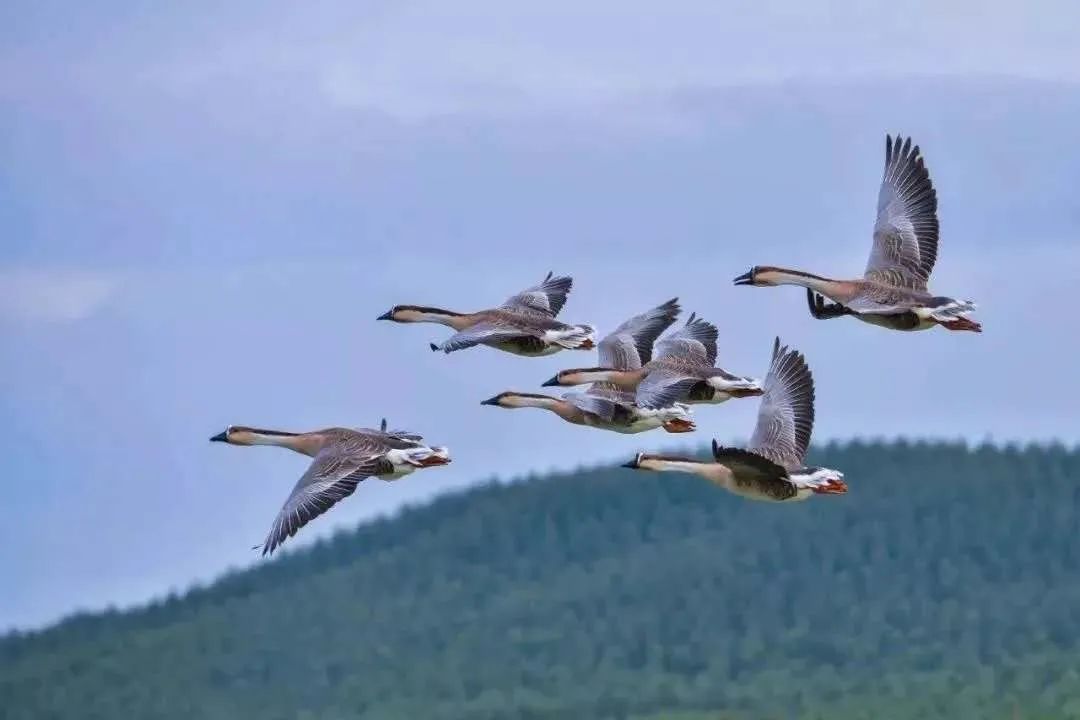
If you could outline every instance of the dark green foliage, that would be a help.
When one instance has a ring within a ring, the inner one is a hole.
[[[0,716],[14,720],[52,718],[338,719],[343,718],[613,718],[695,720],[782,718],[1080,718],[1080,452],[1059,448],[999,448],[901,443],[819,448],[813,461],[845,471],[852,493],[783,506],[742,501],[689,476],[600,469],[511,485],[489,485],[374,524],[142,610],[73,618],[48,631],[0,640]]]

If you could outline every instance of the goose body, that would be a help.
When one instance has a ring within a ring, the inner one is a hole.
[[[572,277],[555,277],[549,272],[544,281],[509,298],[499,307],[471,313],[461,313],[428,306],[398,305],[376,319],[404,323],[435,323],[449,326],[457,332],[441,344],[430,343],[431,350],[448,353],[479,345],[485,345],[505,352],[528,357],[541,357],[567,349],[589,349],[593,347],[594,327],[586,324],[566,324],[555,319],[565,303],[572,286]]]
[[[647,409],[667,408],[679,403],[692,404],[717,404],[732,398],[761,395],[762,390],[759,382],[751,378],[737,376],[715,366],[718,331],[714,325],[692,314],[684,326],[661,339],[656,346],[656,357],[633,367],[621,367],[610,361],[600,367],[563,370],[546,382],[544,386],[570,386],[588,383],[608,383],[621,390],[634,393],[636,406]]]
[[[546,409],[569,423],[625,434],[634,434],[663,427],[667,431],[673,433],[691,432],[695,427],[690,417],[690,408],[681,404],[658,410],[640,408],[635,405],[633,394],[593,387],[585,391],[566,393],[560,398],[539,394],[508,391],[485,400],[480,404],[512,409],[528,407]]]
[[[336,427],[301,433],[260,429],[243,426],[231,426],[209,440],[236,445],[271,445],[288,448],[314,459],[296,484],[274,522],[261,548],[264,556],[272,553],[288,538],[293,536],[305,525],[354,492],[359,482],[368,477],[375,477],[388,481],[400,479],[420,468],[448,464],[450,460],[447,448],[424,446],[421,436],[404,431],[387,429],[385,419],[380,429],[352,429]]]
[[[683,472],[697,475],[741,497],[768,502],[788,502],[805,500],[814,494],[842,494],[848,491],[841,472],[832,469],[805,466],[804,462],[814,423],[814,388],[812,376],[801,353],[781,346],[778,338],[774,344],[771,366],[766,379],[755,430],[747,449],[722,447],[713,440],[713,462],[677,456],[640,453],[625,466],[633,469],[666,472]]]
[[[735,279],[735,284],[761,286],[794,285],[806,288],[808,305],[812,316],[818,319],[828,319],[850,315],[864,322],[889,329],[905,331],[923,330],[939,325],[949,330],[981,332],[981,325],[968,316],[976,307],[973,302],[935,295],[928,290],[927,284],[938,255],[939,226],[936,195],[918,146],[912,146],[910,139],[886,137],[885,172],[880,186],[871,253],[862,279],[838,280],[796,270],[772,266],[757,266]]]

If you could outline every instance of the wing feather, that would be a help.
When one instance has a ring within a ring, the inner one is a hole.
[[[887,136],[885,169],[879,193],[872,251],[866,267],[865,277],[870,280],[924,291],[937,258],[939,233],[936,192],[932,184],[918,145],[912,146],[911,139]]]
[[[693,313],[682,328],[665,336],[657,344],[657,358],[674,357],[688,358],[711,366],[716,363],[718,331],[715,325],[698,317]]]
[[[634,370],[640,368],[651,359],[653,346],[660,334],[674,322],[680,311],[677,298],[674,298],[646,312],[628,319],[601,340],[598,345],[599,362],[601,366],[623,370]]]
[[[636,389],[635,397],[637,406],[648,409],[662,409],[687,400],[692,389],[701,382],[701,378],[684,373],[676,367],[665,365],[659,365],[646,374]]]
[[[327,511],[336,503],[352,494],[362,479],[390,470],[384,456],[389,447],[379,437],[365,433],[351,432],[337,442],[327,446],[318,453],[307,470],[294,487],[275,520],[262,546],[262,555],[270,555],[288,538],[294,535],[309,522]]]
[[[764,383],[765,391],[762,397],[756,427],[747,449],[785,468],[792,469],[802,466],[809,444],[813,428],[815,392],[813,378],[802,353],[781,345],[778,337],[774,343],[772,362]]]
[[[540,284],[526,289],[506,300],[502,307],[506,309],[537,312],[553,318],[558,315],[565,303],[572,286],[572,278],[568,276],[562,276],[554,277],[551,271]]]
[[[476,324],[449,337],[440,345],[432,344],[432,349],[448,353],[476,346],[482,344],[492,344],[521,337],[528,334],[524,329],[491,321],[484,321]]]

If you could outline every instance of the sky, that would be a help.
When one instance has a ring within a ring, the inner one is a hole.
[[[817,381],[817,440],[899,436],[1024,442],[1080,439],[1073,286],[1080,267],[1080,152],[1074,140],[1080,109],[1080,7],[1073,2],[758,2],[615,3],[385,2],[82,3],[11,0],[0,5],[0,436],[6,521],[0,527],[0,628],[40,626],[76,610],[129,605],[260,561],[253,551],[308,460],[273,448],[235,448],[206,441],[231,423],[295,430],[376,424],[383,416],[452,449],[454,463],[392,484],[371,481],[285,546],[297,547],[366,519],[478,481],[623,459],[640,449],[670,447],[663,433],[627,437],[570,426],[543,412],[482,407],[479,401],[505,389],[532,390],[562,367],[594,364],[589,353],[526,359],[480,349],[444,356],[427,350],[447,329],[374,322],[392,304],[413,303],[467,310],[489,307],[554,270],[576,278],[563,318],[607,328],[673,296],[719,326],[721,365],[738,374],[763,375],[774,335],[804,351]],[[886,132],[911,134],[922,147],[938,192],[943,238],[932,290],[978,301],[985,333],[891,333],[855,321],[814,322],[798,289],[733,288],[730,280],[754,264],[785,265],[834,276],[858,276],[868,253]],[[744,439],[754,424],[756,400],[697,410],[698,441]]]

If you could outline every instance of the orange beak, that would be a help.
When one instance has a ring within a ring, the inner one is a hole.
[[[848,491],[848,487],[844,481],[840,480],[831,480],[825,485],[818,488],[814,488],[814,492],[818,494],[846,494]]]
[[[451,458],[438,455],[433,455],[419,462],[421,467],[430,467],[450,464]]]

